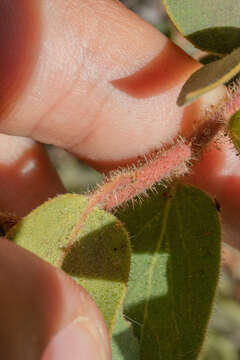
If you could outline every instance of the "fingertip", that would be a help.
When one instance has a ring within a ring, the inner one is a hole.
[[[67,359],[72,360],[78,359],[99,360],[111,360],[111,354],[109,350],[109,346],[106,347],[105,341],[103,341],[101,333],[98,332],[97,327],[93,324],[89,318],[85,317],[79,317],[71,323],[65,328],[59,331],[54,337],[48,345],[43,355],[42,360],[63,360]]]
[[[79,358],[74,357],[77,353],[94,355],[93,346],[97,349],[99,354],[104,354],[98,359],[111,359],[110,343],[107,330],[102,315],[94,302],[84,289],[76,283],[62,271],[55,268],[31,253],[4,238],[0,238],[0,263],[1,267],[0,280],[0,293],[5,295],[0,297],[0,323],[1,355],[4,359],[13,360],[28,360],[39,359],[44,355],[44,359],[55,359],[57,354],[65,354],[73,349],[73,357],[66,356],[65,359],[74,360]],[[82,359],[89,359],[83,355]],[[81,345],[79,349],[78,340]]]
[[[82,2],[60,0],[56,1],[41,0],[41,44],[39,57],[28,85],[10,115],[1,119],[1,131],[13,134],[29,135],[40,142],[50,143],[64,148],[91,162],[111,164],[116,163],[127,162],[131,159],[143,155],[168,143],[178,134],[182,122],[183,110],[177,106],[176,99],[183,83],[188,76],[199,67],[198,63],[170,41],[155,28],[130,11],[118,1],[107,0],[96,2],[89,0]]]
[[[65,192],[64,187],[55,169],[51,163],[44,148],[41,144],[37,143],[30,139],[22,137],[18,137],[0,134],[0,209],[5,212],[14,214],[18,216],[23,216],[42,203],[52,197]]]

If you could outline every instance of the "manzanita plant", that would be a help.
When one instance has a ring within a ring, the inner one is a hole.
[[[97,189],[84,195],[66,194],[48,201],[17,222],[15,226],[1,215],[2,221],[9,229],[7,237],[56,266],[60,267],[87,289],[101,309],[112,338],[113,360],[197,359],[201,351],[214,300],[219,274],[221,255],[221,220],[214,199],[197,188],[185,184],[185,178],[210,142],[215,141],[217,147],[225,137],[240,151],[240,90],[237,82],[232,82],[221,102],[207,111],[200,125],[186,138],[179,136],[163,148],[148,155],[130,167],[120,169],[107,175]],[[196,100],[199,96],[232,79],[240,70],[240,2],[233,0],[198,0],[164,0],[164,4],[170,17],[180,32],[197,47],[215,57],[207,57],[216,60],[202,67],[189,78],[180,92],[177,103],[181,106]]]

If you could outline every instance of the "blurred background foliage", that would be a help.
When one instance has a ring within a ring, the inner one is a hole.
[[[240,254],[229,247],[223,246],[222,268],[217,296],[206,339],[200,358],[202,360],[240,360]],[[51,146],[47,146],[47,150],[64,184],[69,192],[83,193],[92,188],[101,181],[101,174],[81,162],[63,150]],[[180,35],[171,23],[166,14],[160,0],[121,0],[128,8],[135,12],[162,32],[191,55],[197,59],[205,54],[201,51],[196,49],[186,40]]]

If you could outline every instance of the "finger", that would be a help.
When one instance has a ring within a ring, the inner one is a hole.
[[[38,360],[43,356],[43,360],[64,359],[86,359],[93,360],[97,359],[104,360],[111,359],[109,341],[106,328],[101,314],[97,307],[86,292],[61,271],[54,268],[30,253],[1,237],[0,242],[0,263],[1,267],[0,278],[1,293],[0,302],[0,328],[1,358],[11,360]]]
[[[34,208],[46,200],[59,194],[65,192],[64,187],[59,178],[56,171],[49,160],[45,151],[41,145],[27,138],[11,136],[0,134],[0,211],[19,216],[24,216]]]
[[[18,0],[6,1],[0,3],[1,28],[2,36],[0,52],[4,70],[1,74],[1,88],[5,89],[1,107],[0,131],[31,137],[42,142],[55,144],[74,152],[98,167],[110,167],[144,154],[170,141],[181,131],[185,133],[191,131],[193,118],[197,123],[203,107],[203,99],[183,109],[176,106],[176,99],[180,89],[187,77],[200,65],[171,42],[157,30],[126,9],[120,2],[109,0],[96,1],[92,0],[42,0],[36,3],[29,0],[21,1],[21,13],[19,9],[20,5]],[[12,61],[12,50],[17,44],[16,57]]]

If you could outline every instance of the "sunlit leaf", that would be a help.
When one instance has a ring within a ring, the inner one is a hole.
[[[210,91],[234,77],[240,70],[240,47],[228,55],[216,61],[210,63],[204,66],[191,75],[189,79],[185,83],[179,95],[177,102],[179,106],[192,102],[205,93]]]
[[[180,32],[197,47],[203,50],[217,54],[225,54],[229,53],[234,49],[240,46],[240,2],[236,0],[163,0],[163,3],[172,21]]]
[[[124,313],[132,323],[135,335],[139,338],[141,360],[196,359],[202,345],[211,310],[219,275],[220,257],[220,226],[217,212],[214,202],[205,194],[199,190],[192,187],[179,185],[169,190],[162,191],[152,195],[140,205],[136,203],[133,210],[131,205],[119,211],[117,215],[125,225],[131,235],[133,252],[131,270],[128,291],[124,303]]]
[[[120,313],[117,321],[114,327],[112,338],[112,360],[140,360],[139,347],[138,340],[135,336],[133,332],[132,324],[123,317],[122,313]]]
[[[43,204],[23,219],[7,234],[8,238],[13,240],[19,245],[25,248],[54,265],[60,267],[71,276],[87,290],[99,306],[103,314],[110,332],[111,332],[118,314],[119,309],[125,294],[130,265],[130,246],[127,233],[121,223],[112,215],[95,207],[88,217],[84,225],[78,233],[73,244],[69,247],[69,237],[73,229],[88,203],[88,199],[81,195],[66,194],[55,198]]]

